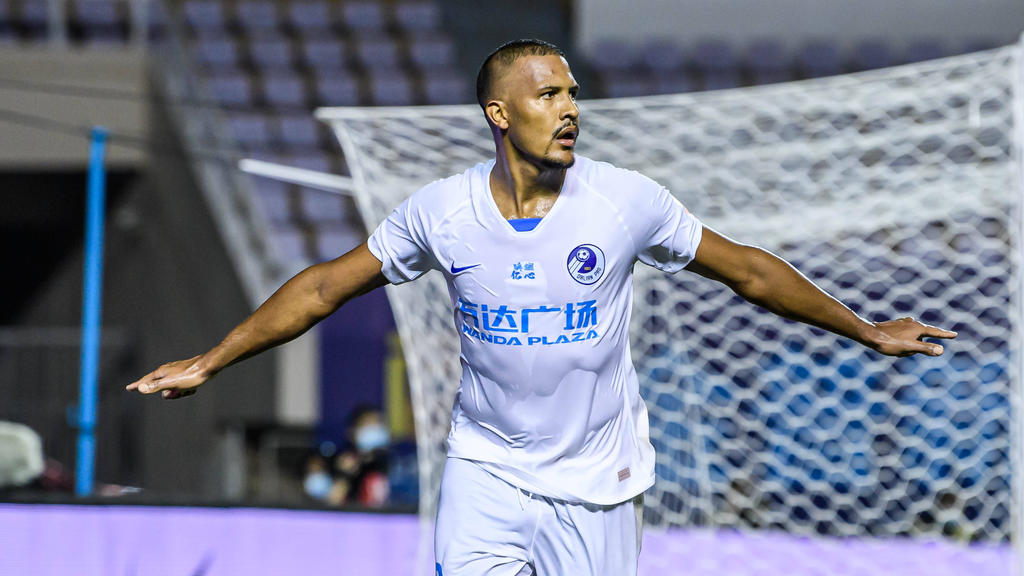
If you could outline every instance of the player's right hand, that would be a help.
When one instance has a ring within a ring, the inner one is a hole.
[[[164,399],[177,399],[195,394],[199,387],[212,377],[211,373],[201,366],[202,355],[188,359],[172,362],[163,365],[136,381],[126,386],[126,390],[137,390],[144,394],[152,394],[159,391]]]

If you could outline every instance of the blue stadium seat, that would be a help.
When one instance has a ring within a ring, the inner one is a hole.
[[[325,34],[331,29],[333,20],[330,6],[326,0],[304,0],[289,2],[286,20],[295,31],[300,34]]]
[[[322,69],[317,71],[317,76],[315,82],[315,92],[319,106],[350,106],[360,104],[360,80],[346,69],[329,70]]]
[[[230,36],[197,36],[194,41],[193,52],[196,61],[205,68],[218,69],[238,66],[240,62],[239,51],[237,44]]]
[[[124,18],[116,4],[111,0],[77,0],[73,5],[71,11],[72,20],[85,28],[113,28],[124,24]]]
[[[911,42],[906,48],[904,59],[907,62],[917,62],[943,58],[950,55],[948,46],[938,39],[920,39]]]
[[[632,71],[608,71],[601,75],[602,92],[604,96],[612,98],[641,96],[655,94],[655,86],[652,78],[647,72]]]
[[[590,60],[591,67],[600,73],[608,71],[625,71],[634,68],[639,62],[639,56],[634,46],[615,40],[606,40],[596,43],[591,51]]]
[[[233,112],[225,115],[228,130],[238,145],[245,150],[262,150],[270,148],[276,138],[272,127],[267,117],[261,114],[249,112]]]
[[[968,53],[993,49],[999,47],[1001,43],[991,38],[981,37],[971,39],[964,43],[961,49],[960,53]]]
[[[756,84],[765,84],[788,81],[794,79],[792,56],[779,40],[771,39],[761,39],[753,42],[748,46],[745,55],[745,61],[749,68],[752,82]]]
[[[860,41],[855,47],[852,53],[851,64],[855,70],[866,70],[883,68],[892,66],[896,63],[891,48],[888,43],[883,40],[877,39]]]
[[[698,42],[694,47],[691,57],[698,69],[705,73],[735,71],[738,67],[738,60],[732,45],[720,40],[707,39]]]
[[[270,223],[276,225],[283,225],[291,222],[293,218],[291,211],[288,185],[280,181],[259,177],[252,177],[253,194],[262,211]]]
[[[46,34],[48,29],[48,8],[46,0],[26,0],[21,3],[20,8],[20,23],[26,34],[30,38],[37,38]]]
[[[282,114],[277,119],[279,136],[281,147],[287,150],[309,150],[319,148],[322,143],[322,137],[321,126],[309,112]]]
[[[213,29],[218,30],[223,30],[226,24],[226,20],[224,12],[224,3],[216,0],[186,0],[182,8],[185,21],[192,30],[201,31]]]
[[[355,32],[380,32],[385,28],[387,21],[383,5],[381,2],[371,0],[369,1],[356,0],[346,2],[341,6],[341,10],[339,15],[340,23],[349,30]]]
[[[300,44],[302,59],[306,66],[312,69],[331,68],[343,68],[349,63],[345,44],[333,36],[308,37]]]
[[[274,33],[266,33],[250,37],[248,45],[249,57],[253,66],[261,70],[273,70],[292,69],[294,60],[292,47],[290,41],[282,35]]]
[[[278,4],[269,0],[246,0],[235,4],[235,16],[239,26],[247,33],[274,31],[279,27]]]
[[[300,204],[302,209],[302,215],[307,221],[320,224],[331,222],[340,223],[344,221],[346,216],[343,199],[339,194],[317,189],[302,187],[299,191]]]
[[[678,43],[667,39],[653,40],[642,47],[641,60],[645,66],[657,75],[679,73],[687,64],[685,51]]]
[[[736,88],[742,85],[741,77],[737,70],[720,70],[706,72],[703,76],[703,84],[704,90],[715,90]]]
[[[264,73],[261,78],[262,97],[265,103],[272,108],[279,109],[291,109],[306,108],[309,104],[309,95],[306,88],[306,84],[298,74],[291,70],[282,69]]]
[[[423,87],[424,103],[432,105],[440,105],[463,104],[472,102],[474,97],[471,93],[468,81],[462,72],[449,67],[448,69],[432,69],[423,72],[421,79]]]
[[[271,231],[271,241],[275,248],[286,261],[301,261],[309,257],[305,235],[301,230],[291,226],[282,226],[280,227],[273,227]]]
[[[368,84],[370,101],[373,105],[394,106],[412,105],[416,103],[416,96],[415,89],[412,79],[404,72],[400,70],[385,70],[370,71]]]
[[[397,27],[407,32],[437,30],[441,28],[441,9],[437,2],[429,0],[400,0],[394,5],[393,14]]]
[[[808,42],[801,47],[797,56],[798,65],[804,77],[810,78],[828,76],[839,74],[843,71],[842,61],[839,50],[835,43],[822,40]]]
[[[213,72],[205,79],[207,91],[214,102],[221,106],[230,107],[244,107],[251,106],[253,102],[253,91],[251,79],[248,75],[234,69],[226,69]]]
[[[652,94],[674,94],[691,92],[695,90],[695,84],[692,78],[684,72],[679,71],[674,73],[660,73],[653,75],[652,82]]]
[[[448,35],[441,33],[428,33],[411,36],[408,40],[408,46],[409,59],[418,69],[422,70],[454,67],[456,63],[456,51],[454,43]]]
[[[348,227],[344,227],[331,227],[324,230],[320,230],[317,236],[317,244],[318,256],[321,261],[333,259],[346,253],[357,246],[365,240],[364,235]]]
[[[286,155],[282,162],[285,164],[311,170],[322,172],[335,172],[332,164],[331,157],[326,153],[319,151],[304,151],[300,153],[294,153]]]
[[[395,69],[401,67],[401,50],[397,41],[389,36],[371,34],[357,37],[353,42],[355,60],[367,70]]]

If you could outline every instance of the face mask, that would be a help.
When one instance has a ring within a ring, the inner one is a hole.
[[[330,476],[325,472],[316,472],[307,476],[304,481],[304,491],[312,498],[318,500],[324,500],[330,491],[332,482]]]
[[[381,425],[370,425],[359,429],[356,434],[355,442],[357,449],[361,452],[369,452],[381,448],[385,448],[389,441],[389,434],[387,429]]]

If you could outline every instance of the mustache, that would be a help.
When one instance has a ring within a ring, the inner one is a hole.
[[[563,125],[553,132],[552,137],[553,138],[557,137],[561,132],[569,128],[575,128],[579,131],[579,125],[578,121],[573,121]]]

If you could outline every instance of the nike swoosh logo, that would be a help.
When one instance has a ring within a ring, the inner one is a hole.
[[[450,271],[453,275],[458,274],[466,270],[474,268],[481,264],[477,264],[461,267],[456,267],[453,261],[450,268]]]

